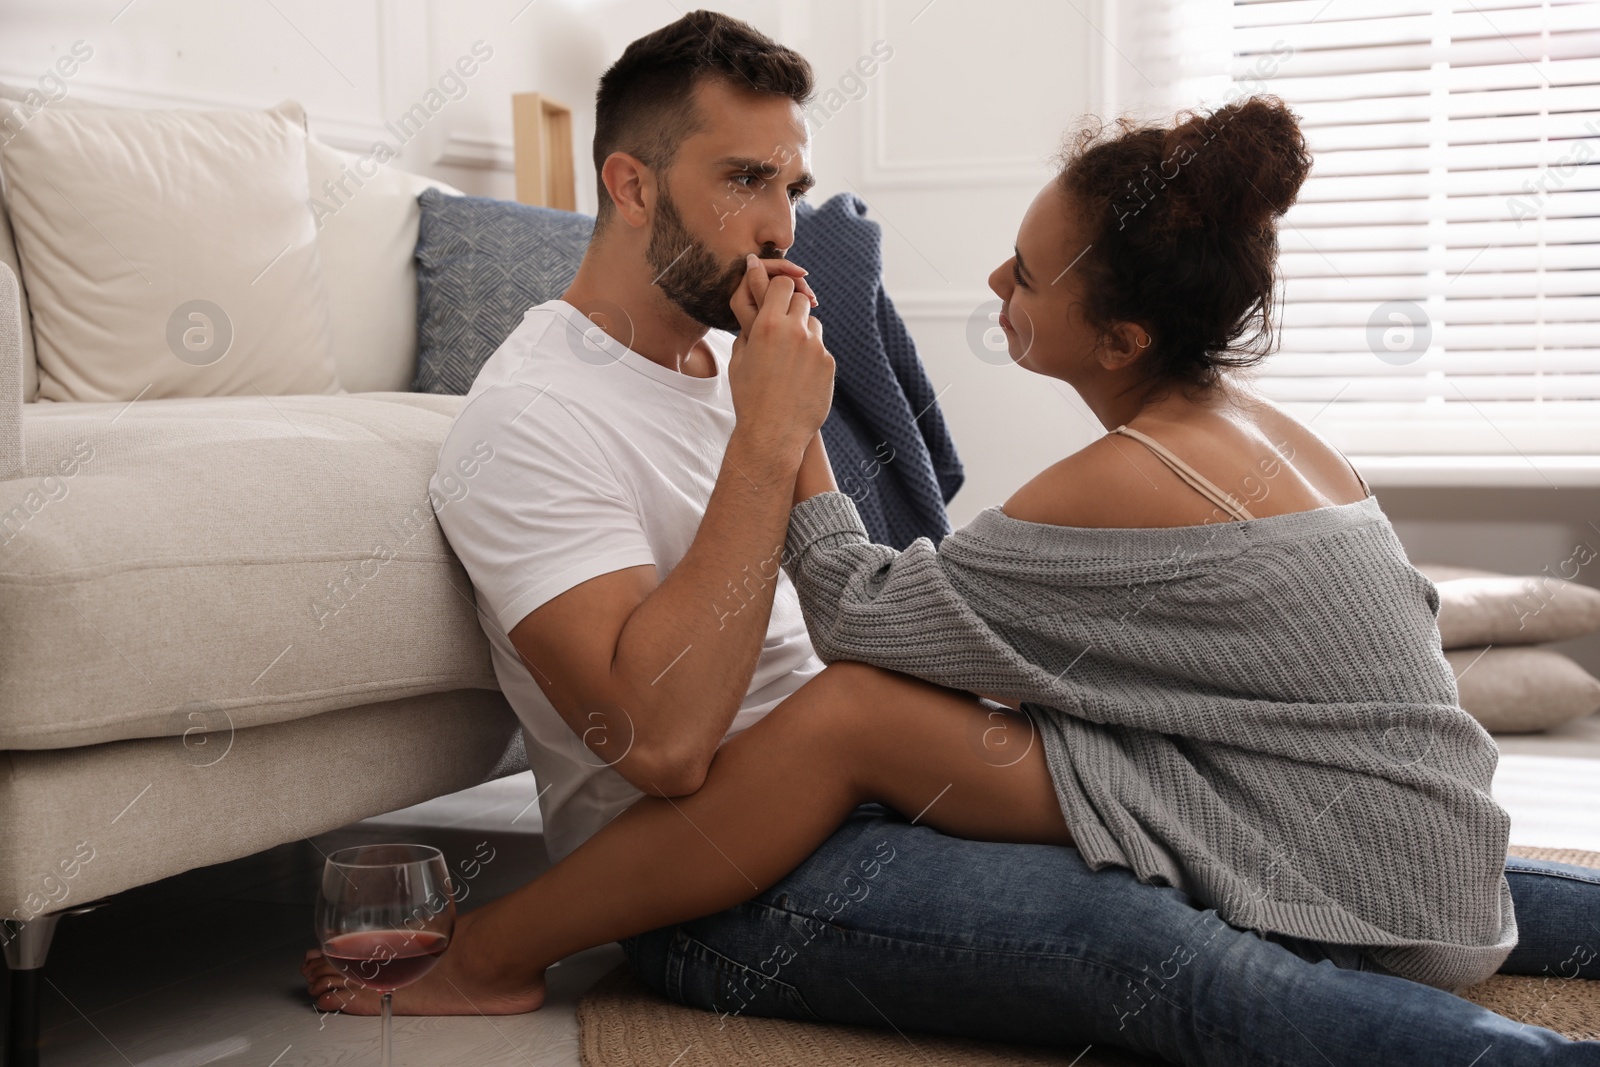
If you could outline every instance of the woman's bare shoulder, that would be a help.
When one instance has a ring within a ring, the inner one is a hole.
[[[1149,528],[1201,524],[1213,518],[1214,507],[1202,497],[1174,492],[1171,472],[1143,446],[1129,438],[1110,433],[1045,469],[1016,491],[1001,507],[1010,518],[1051,525],[1094,528]]]
[[[1237,402],[1209,410],[1193,407],[1141,416],[1142,432],[1252,516],[1258,518],[1352,502],[1366,496],[1366,490],[1338,450],[1275,405],[1243,395]],[[1164,528],[1228,520],[1231,515],[1191,483],[1191,474],[1175,471],[1139,439],[1112,432],[1049,467],[1020,488],[1001,508],[1010,517],[1043,524],[1098,528]]]

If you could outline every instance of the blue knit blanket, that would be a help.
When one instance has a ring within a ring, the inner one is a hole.
[[[802,203],[797,211],[795,244],[786,258],[806,268],[820,303],[813,313],[824,324],[826,345],[836,361],[834,402],[822,431],[839,490],[851,497],[873,541],[903,549],[921,535],[937,541],[952,530],[945,506],[965,480],[962,465],[916,346],[882,286],[882,228],[865,216],[866,204],[853,194],[842,193],[817,206]]]

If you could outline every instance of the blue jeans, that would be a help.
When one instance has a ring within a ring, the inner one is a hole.
[[[1449,993],[1392,976],[1359,950],[1263,936],[1236,929],[1174,888],[1142,885],[1124,868],[1090,871],[1075,848],[972,842],[909,823],[888,808],[863,805],[799,867],[755,900],[707,917],[627,938],[622,945],[639,979],[673,1001],[723,1013],[817,1020],[1062,1046],[1112,1045],[1176,1063],[1202,1065],[1309,1065],[1444,1064],[1479,1067],[1535,1063],[1600,1065],[1600,1042],[1571,1042],[1552,1031],[1517,1024]],[[1583,868],[1507,859],[1522,939],[1506,971],[1600,979],[1600,874]]]

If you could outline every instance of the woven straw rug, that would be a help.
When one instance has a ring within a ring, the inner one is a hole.
[[[904,1036],[892,1030],[737,1016],[721,1019],[714,1013],[681,1006],[659,997],[638,981],[625,962],[600,980],[578,1003],[582,1067],[719,1067],[750,1064],[765,1067],[1022,1067],[1134,1067],[1155,1062],[1107,1048],[1048,1048],[980,1042],[918,1033]],[[1497,976],[1464,992],[1465,997],[1519,1022],[1543,1026],[1577,1038],[1600,1039],[1600,981],[1574,981],[1537,977]],[[1600,868],[1600,853],[1512,846],[1512,854]]]

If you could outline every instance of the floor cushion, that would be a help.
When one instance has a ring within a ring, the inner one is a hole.
[[[1567,656],[1544,648],[1512,645],[1503,647],[1449,649],[1444,653],[1457,677],[1459,704],[1492,733],[1527,733],[1540,732],[1600,711],[1600,681]]]
[[[1437,585],[1441,601],[1438,619],[1442,648],[1449,649],[1491,645],[1522,645],[1565,640],[1600,630],[1600,590],[1550,575],[1513,576],[1474,569],[1423,563],[1416,567]],[[1565,562],[1577,573],[1580,556]]]

